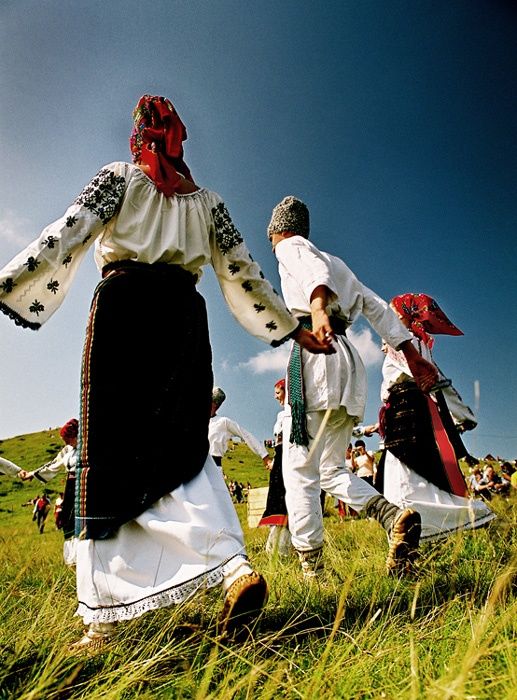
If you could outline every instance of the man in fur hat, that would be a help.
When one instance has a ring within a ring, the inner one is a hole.
[[[374,330],[393,347],[403,352],[419,387],[427,392],[437,380],[436,368],[421,357],[411,343],[411,335],[385,301],[363,285],[341,259],[321,251],[309,239],[309,211],[303,201],[288,195],[274,208],[268,228],[268,235],[278,262],[284,300],[291,313],[321,340],[332,340],[336,353],[329,355],[310,355],[294,342],[288,369],[287,393],[290,415],[285,417],[283,467],[289,521],[293,544],[297,550],[305,577],[312,578],[322,569],[323,521],[319,497],[321,489],[354,509],[378,520],[388,533],[389,551],[386,565],[389,573],[406,573],[411,569],[419,542],[421,523],[420,515],[412,509],[401,509],[389,502],[370,485],[349,471],[345,464],[345,451],[351,439],[353,427],[363,419],[367,385],[365,368],[357,351],[346,336],[347,329],[361,313]]]

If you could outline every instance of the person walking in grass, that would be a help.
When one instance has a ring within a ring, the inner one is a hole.
[[[89,628],[73,649],[80,650],[103,644],[113,633],[115,623],[189,599],[201,589],[223,583],[225,596],[219,629],[228,634],[245,618],[254,616],[267,599],[267,584],[248,562],[241,527],[221,472],[208,454],[208,428],[213,380],[205,302],[195,287],[205,265],[212,264],[224,297],[237,320],[255,337],[275,346],[293,337],[312,352],[332,352],[331,344],[306,331],[289,312],[253,260],[220,195],[196,184],[182,155],[187,130],[169,99],[145,94],[133,112],[134,124],[130,142],[133,163],[114,162],[102,167],[61,218],[46,227],[40,236],[0,271],[0,309],[19,325],[36,330],[59,308],[89,247],[95,242],[95,259],[102,278],[94,293],[86,332],[81,379],[81,405],[76,482],[76,509],[78,614]]]
[[[323,526],[320,489],[349,505],[355,510],[377,519],[389,534],[389,550],[386,564],[389,572],[402,573],[410,570],[419,541],[421,516],[412,508],[401,508],[389,502],[369,484],[345,467],[345,453],[354,428],[363,418],[366,396],[366,373],[359,354],[346,336],[346,330],[361,313],[376,332],[403,353],[419,386],[426,392],[436,382],[437,372],[433,365],[423,359],[411,343],[412,336],[385,302],[361,283],[341,259],[321,251],[309,239],[309,210],[301,200],[289,195],[274,208],[267,232],[278,262],[283,295],[287,306],[300,322],[322,340],[332,341],[336,353],[323,357],[309,356],[295,341],[289,363],[286,402],[291,413],[284,418],[283,471],[290,531],[305,577],[312,578],[322,570]]]

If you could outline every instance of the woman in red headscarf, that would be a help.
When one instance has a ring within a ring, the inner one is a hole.
[[[93,296],[83,353],[76,503],[78,613],[89,626],[88,634],[78,643],[80,648],[106,641],[115,622],[136,617],[148,610],[181,602],[202,588],[223,582],[226,592],[221,629],[231,629],[238,613],[250,613],[263,605],[268,590],[262,577],[251,569],[245,552],[242,531],[220,471],[208,456],[208,429],[213,381],[205,302],[195,288],[205,264],[213,267],[225,299],[235,317],[252,335],[274,346],[292,337],[314,352],[331,352],[330,347],[300,327],[254,262],[220,195],[196,185],[184,160],[185,127],[169,99],[145,94],[136,105],[130,145],[134,163],[112,162],[101,169],[60,219],[46,227],[42,234],[0,271],[0,309],[19,325],[37,330],[60,306],[88,249],[95,241],[95,259],[102,278]]]
[[[60,436],[65,444],[64,448],[49,462],[31,472],[24,472],[20,475],[23,480],[31,480],[35,478],[45,484],[64,471],[66,475],[64,495],[60,513],[60,525],[65,539],[63,551],[64,560],[67,565],[72,566],[76,564],[76,556],[75,519],[74,515],[75,503],[75,475],[78,455],[77,450],[79,424],[77,418],[71,418],[60,428]]]
[[[378,467],[375,486],[390,501],[402,508],[413,507],[420,513],[422,520],[421,541],[430,541],[442,538],[459,531],[476,528],[485,525],[495,517],[485,502],[471,499],[458,462],[458,458],[468,456],[458,433],[476,426],[476,421],[471,411],[463,402],[448,380],[440,373],[439,389],[427,395],[418,389],[402,354],[383,344],[386,355],[383,367],[383,379],[381,397],[385,403],[381,413],[381,431],[385,448]],[[423,294],[404,294],[394,298],[390,304],[414,336],[414,343],[423,357],[432,362],[433,334],[464,335],[447,317],[433,298]]]

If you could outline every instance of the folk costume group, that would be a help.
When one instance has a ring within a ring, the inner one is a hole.
[[[321,570],[323,535],[320,489],[377,518],[389,535],[388,569],[401,572],[410,568],[420,536],[421,516],[411,507],[400,508],[346,469],[343,460],[353,426],[363,418],[366,392],[365,370],[358,354],[346,336],[346,330],[361,313],[393,349],[401,352],[418,391],[427,392],[437,380],[437,370],[413,345],[413,336],[385,301],[363,286],[340,259],[320,251],[309,240],[308,207],[292,196],[275,206],[268,232],[279,266],[285,305],[252,258],[220,195],[195,184],[182,152],[187,132],[172,103],[164,97],[143,95],[133,112],[134,126],[130,139],[133,163],[114,162],[104,166],[59,219],[45,228],[40,236],[0,271],[0,309],[22,328],[38,329],[60,306],[87,251],[92,246],[101,278],[93,296],[83,349],[78,443],[75,470],[75,518],[78,613],[89,628],[73,648],[81,650],[103,645],[113,634],[115,623],[186,600],[204,588],[222,583],[225,596],[219,624],[220,634],[231,634],[259,613],[267,598],[267,583],[248,561],[242,530],[221,471],[210,456],[208,436],[212,402],[213,379],[205,302],[195,288],[205,265],[212,265],[229,309],[247,332],[273,346],[294,339],[286,389],[286,414],[283,419],[283,472],[290,533],[305,575],[310,578]],[[174,437],[174,455],[163,435]]]

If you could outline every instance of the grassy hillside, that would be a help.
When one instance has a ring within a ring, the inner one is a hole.
[[[173,698],[261,698],[378,698],[495,699],[514,698],[517,685],[517,572],[516,500],[494,502],[500,518],[487,529],[453,538],[442,544],[427,545],[422,552],[419,575],[411,580],[398,581],[384,576],[386,537],[377,524],[364,520],[338,521],[331,506],[326,509],[326,573],[321,583],[309,587],[302,581],[296,560],[270,561],[264,552],[265,528],[247,529],[245,505],[238,506],[252,563],[265,574],[271,587],[270,600],[251,639],[241,644],[224,644],[215,636],[215,622],[221,606],[221,591],[215,588],[183,606],[151,613],[120,627],[115,641],[103,653],[83,659],[68,655],[66,646],[77,639],[82,629],[81,621],[74,617],[74,573],[61,563],[62,535],[51,526],[40,536],[24,503],[37,492],[37,486],[0,477],[0,534],[2,549],[0,572],[0,698],[38,699],[91,698],[162,700]],[[39,465],[60,447],[57,430],[5,440],[0,446],[4,456],[29,469]],[[241,445],[228,455],[223,465],[228,477],[259,486],[268,483],[261,461]],[[61,490],[61,484],[50,483],[55,492]]]

